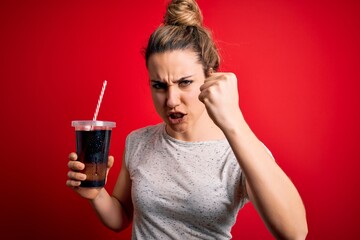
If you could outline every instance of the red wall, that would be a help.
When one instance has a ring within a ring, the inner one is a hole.
[[[102,226],[86,201],[81,199],[65,186],[68,153],[75,148],[74,132],[70,125],[71,119],[92,119],[103,80],[107,79],[108,83],[98,119],[117,121],[117,127],[113,133],[111,152],[117,160],[109,176],[108,190],[113,188],[120,166],[125,136],[133,129],[160,121],[152,106],[141,50],[151,32],[160,22],[165,9],[165,0],[139,1],[106,1],[84,0],[41,1],[1,0],[0,5],[0,53],[1,151],[0,239],[128,239],[129,231],[117,235]],[[212,28],[223,57],[222,70],[235,72],[239,80],[240,104],[247,120],[260,139],[269,147],[279,164],[294,182],[301,194],[307,210],[309,229],[308,239],[355,239],[360,237],[357,175],[359,167],[358,141],[360,116],[359,107],[360,5],[358,1],[343,0],[333,1],[296,1],[278,0],[270,1],[250,0],[238,1],[198,0],[203,12],[206,25]],[[238,214],[238,221],[233,230],[234,239],[272,239],[250,203]]]

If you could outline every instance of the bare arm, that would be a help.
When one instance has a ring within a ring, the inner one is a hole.
[[[125,165],[125,160],[123,156],[122,165],[119,176],[116,183],[112,196],[109,195],[107,191],[103,188],[95,199],[89,201],[96,212],[99,218],[103,223],[107,227],[115,231],[120,231],[128,227],[131,222],[132,218],[132,211],[133,209],[131,199],[131,181],[127,169]]]
[[[132,216],[131,187],[131,181],[123,159],[122,167],[112,195],[111,197],[105,188],[85,188],[79,187],[81,182],[86,179],[86,175],[77,171],[84,169],[84,164],[78,161],[76,153],[71,153],[69,156],[69,161],[68,165],[70,170],[68,173],[67,185],[82,197],[88,199],[102,223],[109,228],[115,231],[119,231],[125,228],[131,223]],[[110,156],[108,163],[108,173],[114,162],[114,158]]]
[[[235,75],[231,73],[213,73],[200,88],[201,92],[199,98],[205,105],[209,115],[216,125],[222,130],[230,144],[233,151],[246,177],[246,184],[249,197],[271,233],[278,239],[305,239],[307,232],[307,225],[305,209],[299,194],[294,185],[274,160],[267,150],[251,130],[244,119],[238,104],[237,80]]]
[[[233,130],[224,132],[231,146],[236,157],[246,176],[246,185],[249,198],[261,216],[271,233],[278,239],[305,239],[307,232],[307,227],[305,209],[299,194],[294,185],[277,164],[264,146],[256,137],[243,120],[239,127]]]

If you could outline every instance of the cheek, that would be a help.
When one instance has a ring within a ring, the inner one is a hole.
[[[156,93],[152,92],[152,98],[154,105],[156,108],[157,109],[163,106],[164,104],[164,100],[165,102],[163,94]]]
[[[195,88],[197,89],[195,90],[190,93],[189,94],[189,98],[193,99],[191,100],[193,101],[200,102],[199,98],[198,98],[201,92],[200,89]]]
[[[193,91],[188,93],[186,97],[187,105],[195,107],[204,107],[204,105],[199,99],[200,90],[196,91]]]

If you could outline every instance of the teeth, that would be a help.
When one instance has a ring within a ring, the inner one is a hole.
[[[182,118],[183,116],[183,114],[181,113],[174,113],[169,116],[174,119]]]

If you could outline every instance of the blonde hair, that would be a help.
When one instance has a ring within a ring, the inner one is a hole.
[[[211,69],[215,71],[219,68],[220,58],[218,51],[212,38],[210,31],[203,26],[203,19],[201,11],[195,0],[172,0],[168,5],[166,14],[165,14],[163,23],[152,33],[149,39],[148,44],[145,50],[145,55],[146,65],[148,65],[148,61],[150,56],[155,53],[162,53],[167,51],[191,49],[197,54],[199,61],[203,66],[206,77]]]

